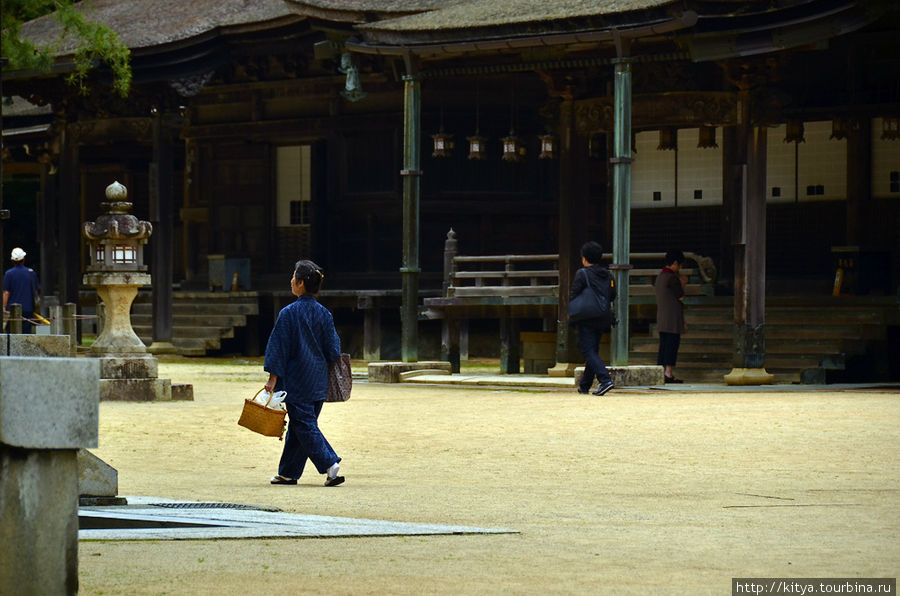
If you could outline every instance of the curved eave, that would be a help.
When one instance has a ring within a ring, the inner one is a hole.
[[[288,15],[274,19],[247,24],[220,26],[191,37],[157,45],[130,49],[133,83],[138,84],[183,77],[208,72],[232,60],[229,42],[237,38],[263,35],[270,39],[281,31],[284,38],[299,24],[308,22],[307,17],[300,15]],[[72,73],[75,68],[72,54],[58,56],[48,72],[29,70],[3,70],[2,81],[12,81],[52,77]]]
[[[694,61],[709,61],[768,53],[815,44],[859,30],[876,21],[885,12],[879,3],[848,0],[826,0],[805,5],[805,11],[795,7],[742,17],[730,16],[700,17],[696,26],[685,39]],[[814,4],[816,11],[807,10]]]
[[[443,29],[435,31],[362,30],[364,41],[346,44],[352,52],[387,55],[411,55],[437,57],[479,52],[484,53],[614,41],[617,37],[635,39],[669,36],[682,42],[690,49],[691,59],[699,62],[768,53],[817,43],[858,30],[874,22],[886,11],[883,3],[873,0],[811,0],[802,4],[793,4],[782,8],[738,15],[700,15],[690,10],[676,16],[662,16],[658,11],[642,13],[643,19],[637,20],[638,13],[619,14],[604,18],[608,22],[604,26],[592,28],[584,26],[589,21],[562,21],[539,24],[546,32],[522,32],[529,24],[473,29]]]
[[[379,21],[379,20],[396,18],[421,13],[422,9],[399,10],[395,11],[352,9],[343,9],[324,7],[313,2],[306,2],[299,0],[288,0],[288,4],[307,16],[327,21],[340,23],[361,24]]]
[[[509,50],[521,50],[531,48],[541,48],[614,41],[618,38],[634,39],[672,34],[693,26],[697,20],[697,15],[692,11],[686,11],[675,17],[666,17],[638,22],[626,21],[600,29],[565,32],[551,32],[539,34],[513,34],[507,28],[499,29],[495,28],[480,30],[478,38],[473,36],[471,31],[442,31],[443,40],[424,40],[417,36],[409,37],[403,36],[366,34],[366,42],[348,42],[347,47],[350,51],[369,54],[394,55],[415,54],[420,56],[455,55],[462,53],[486,53]],[[468,39],[453,39],[456,34],[469,35]]]

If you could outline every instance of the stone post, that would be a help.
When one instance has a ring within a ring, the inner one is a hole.
[[[96,447],[98,443],[99,362],[95,359],[0,357],[0,556],[0,594],[40,595],[45,594],[76,594],[78,590],[78,477],[77,452],[79,448]]]
[[[20,334],[23,332],[22,309],[21,305],[15,303],[9,305],[9,326],[8,333]]]
[[[70,346],[72,353],[74,353],[78,344],[78,333],[76,317],[77,311],[77,307],[75,303],[67,302],[62,307],[63,334],[68,335],[70,340]]]

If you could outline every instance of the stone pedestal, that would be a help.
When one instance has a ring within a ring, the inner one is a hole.
[[[629,365],[625,366],[606,366],[615,387],[626,387],[664,385],[664,375],[662,367],[657,365]],[[574,385],[578,385],[584,372],[584,366],[578,366],[574,372]]]
[[[732,368],[734,369],[723,377],[727,385],[761,385],[772,384],[774,381],[774,375],[766,371],[765,368]]]
[[[132,303],[140,287],[151,283],[151,275],[144,273],[95,273],[84,274],[84,283],[97,289],[98,294],[105,306],[105,318],[102,331],[91,347],[91,355],[128,354],[146,354],[147,348],[135,333],[131,325],[130,314]]]
[[[3,559],[0,565],[0,594],[76,594],[78,589],[78,471],[76,451],[80,448],[97,446],[98,436],[99,363],[93,359],[0,357],[0,551]]]
[[[373,362],[368,364],[368,379],[370,382],[391,383],[399,383],[401,380],[401,374],[413,371],[439,371],[442,373],[450,374],[451,370],[451,363],[442,361],[397,362],[396,360],[391,362]]]
[[[91,347],[90,354],[100,361],[100,401],[169,401],[173,399],[171,380],[158,378],[158,360],[152,356],[133,330],[130,318],[131,305],[140,286],[150,283],[150,276],[142,273],[87,273],[84,280],[86,284],[95,286],[105,306],[105,321],[100,335]],[[175,397],[193,399],[192,391],[180,391],[175,393]]]
[[[548,369],[547,374],[550,377],[571,377],[579,365],[573,362],[572,363],[566,362],[557,362],[554,366]]]

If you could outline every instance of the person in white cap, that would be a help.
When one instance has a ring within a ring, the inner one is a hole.
[[[20,304],[22,308],[23,322],[23,333],[31,333],[32,327],[30,320],[33,317],[36,299],[39,294],[39,283],[35,272],[24,264],[26,253],[22,248],[16,247],[11,251],[11,259],[13,263],[13,267],[6,271],[3,281],[3,311],[7,314],[9,304]]]

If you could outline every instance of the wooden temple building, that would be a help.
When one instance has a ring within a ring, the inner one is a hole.
[[[46,294],[90,310],[92,297],[81,281],[87,255],[80,224],[97,216],[106,186],[116,179],[129,189],[136,216],[153,222],[150,265],[153,298],[135,308],[135,324],[146,340],[194,355],[213,347],[201,327],[228,338],[227,324],[203,321],[229,299],[254,323],[237,332],[245,351],[259,351],[279,308],[290,299],[287,281],[297,258],[312,258],[327,271],[321,301],[334,310],[344,343],[356,358],[458,358],[460,326],[468,330],[471,354],[479,331],[502,339],[485,350],[501,354],[506,372],[519,371],[519,332],[554,334],[549,365],[564,369],[579,361],[565,316],[569,281],[580,263],[579,246],[591,238],[606,247],[621,292],[609,355],[614,364],[655,363],[653,300],[642,275],[663,265],[657,255],[676,247],[704,259],[697,263],[679,369],[692,379],[772,372],[791,380],[821,381],[840,378],[854,357],[865,380],[900,377],[900,242],[900,36],[900,13],[889,0],[619,0],[602,2],[525,0],[95,0],[82,6],[88,17],[111,26],[132,52],[133,89],[126,99],[113,95],[104,69],[95,70],[86,94],[65,83],[73,46],[60,43],[52,72],[3,71],[4,135],[4,260],[13,244],[26,247]],[[458,266],[452,255],[490,257],[507,273],[472,272],[482,290],[451,292]],[[22,34],[44,44],[56,39],[60,29],[50,16],[25,24]],[[530,261],[515,274],[508,257],[549,257],[545,279]]]

